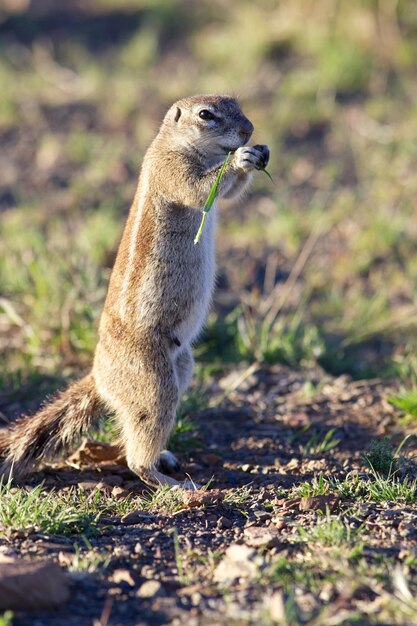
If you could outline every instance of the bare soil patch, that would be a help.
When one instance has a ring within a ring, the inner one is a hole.
[[[175,496],[175,506],[169,498],[145,511],[137,511],[133,502],[129,514],[121,517],[104,512],[98,520],[97,531],[85,543],[80,535],[44,535],[37,528],[5,530],[1,539],[1,550],[6,556],[53,560],[70,572],[71,600],[52,612],[17,612],[13,622],[17,626],[110,624],[126,626],[144,624],[226,624],[278,623],[293,601],[293,623],[352,623],[334,620],[336,615],[359,616],[355,623],[388,623],[377,621],[396,594],[394,572],[397,565],[408,576],[405,588],[415,592],[417,556],[417,508],[415,503],[378,501],[333,492],[307,496],[295,488],[318,479],[344,481],[348,475],[366,476],[363,454],[368,450],[371,439],[388,435],[400,443],[406,433],[398,424],[398,416],[386,399],[389,389],[380,380],[351,382],[347,377],[331,378],[319,370],[297,371],[281,366],[266,368],[235,371],[213,383],[209,392],[213,407],[192,416],[199,427],[188,451],[180,454],[184,473],[202,485],[209,483],[208,491]],[[64,493],[74,485],[93,496],[98,491],[121,500],[150,492],[119,460],[101,459],[95,448],[96,462],[76,454],[70,467],[63,462],[46,468],[31,479],[29,486],[44,481],[45,489]],[[311,538],[326,515],[351,529],[353,535]],[[106,555],[107,561],[88,571],[75,571],[74,561],[82,555],[93,564],[93,555]],[[310,570],[310,576],[297,577],[297,571]],[[242,381],[232,392],[236,375]],[[389,623],[415,623],[413,619]]]

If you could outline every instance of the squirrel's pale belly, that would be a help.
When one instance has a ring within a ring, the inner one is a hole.
[[[194,234],[197,230],[201,214],[196,212],[191,226],[185,234],[179,236],[173,228],[174,235],[170,239],[170,232],[164,232],[165,245],[158,248],[161,252],[153,258],[145,281],[141,283],[137,297],[137,327],[143,329],[164,329],[165,333],[176,339],[182,345],[188,345],[196,339],[204,324],[210,304],[214,286],[215,264],[215,240],[216,212],[214,206],[207,219],[205,230],[199,244],[194,245],[193,240]]]
[[[216,217],[215,210],[212,209],[208,217],[206,227],[198,247],[197,251],[201,256],[201,263],[198,268],[190,268],[192,273],[193,301],[187,316],[183,321],[174,328],[175,335],[182,344],[190,344],[198,337],[206,320],[212,297],[214,287],[215,269],[215,233]]]

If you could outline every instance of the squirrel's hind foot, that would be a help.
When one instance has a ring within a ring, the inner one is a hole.
[[[140,467],[135,470],[140,479],[148,485],[152,487],[157,488],[168,486],[174,487],[174,486],[189,490],[197,490],[202,487],[198,484],[190,480],[179,481],[162,473],[155,469]]]
[[[177,472],[181,470],[181,466],[179,461],[173,453],[168,450],[163,450],[160,455],[159,462],[159,469],[164,473],[170,474]]]

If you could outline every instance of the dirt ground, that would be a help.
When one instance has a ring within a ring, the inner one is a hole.
[[[300,497],[294,488],[319,476],[342,479],[351,473],[364,474],[363,454],[372,438],[391,434],[399,442],[404,436],[393,408],[386,402],[387,386],[377,380],[352,382],[346,377],[333,379],[319,371],[298,372],[282,366],[258,369],[252,367],[216,380],[209,391],[213,407],[193,416],[199,428],[188,451],[179,455],[184,473],[202,485],[210,484],[203,500],[180,499],[175,511],[149,510],[123,522],[120,517],[105,514],[99,522],[97,535],[89,538],[92,550],[109,555],[109,564],[93,573],[72,574],[70,602],[49,613],[15,613],[14,626],[82,626],[92,624],[129,626],[145,624],[241,624],[304,623],[308,616],[321,615],[315,623],[372,623],[373,601],[383,592],[359,581],[353,585],[353,570],[310,591],[298,580],[289,581],[296,598],[298,621],[294,623],[285,608],[287,592],[282,595],[282,579],[271,574],[271,567],[281,559],[308,559],[309,545],[299,542],[299,527],[307,530],[316,524],[318,508],[335,514],[353,529],[361,528],[362,560],[390,563],[404,561],[417,551],[417,510],[415,505],[366,502],[334,495]],[[59,492],[74,485],[92,494],[96,489],[123,498],[148,491],[123,465],[104,463],[92,464],[86,460],[76,469],[60,464],[39,473],[30,484],[41,482]],[[3,554],[52,559],[66,565],[74,556],[74,544],[82,545],[82,537],[49,536],[33,531],[11,531],[0,540]],[[224,575],[219,564],[231,544],[241,545],[237,574],[227,562]],[[318,445],[330,430],[335,447],[320,452]],[[331,606],[331,615],[347,615],[347,621],[333,621],[322,611]],[[319,548],[324,560],[332,547]],[[282,608],[283,621],[272,618]],[[344,560],[342,553],[330,558]]]

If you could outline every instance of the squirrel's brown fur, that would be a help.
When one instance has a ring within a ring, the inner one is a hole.
[[[219,187],[218,197],[234,197],[248,186],[254,169],[267,164],[268,154],[267,146],[244,147],[252,134],[253,126],[242,113],[235,99],[218,95],[189,97],[175,103],[166,114],[158,134],[145,155],[136,193],[119,248],[100,324],[99,339],[91,373],[62,392],[35,415],[22,417],[15,424],[0,432],[0,456],[3,461],[0,471],[18,477],[33,469],[42,459],[69,448],[74,441],[88,429],[93,418],[105,407],[114,412],[118,421],[129,467],[149,484],[172,484],[177,482],[157,471],[156,466],[173,426],[179,397],[189,384],[193,368],[191,345],[201,330],[210,302],[214,278],[214,236],[216,207],[211,210],[199,245],[192,243],[199,227],[203,206],[228,151],[233,152]]]

